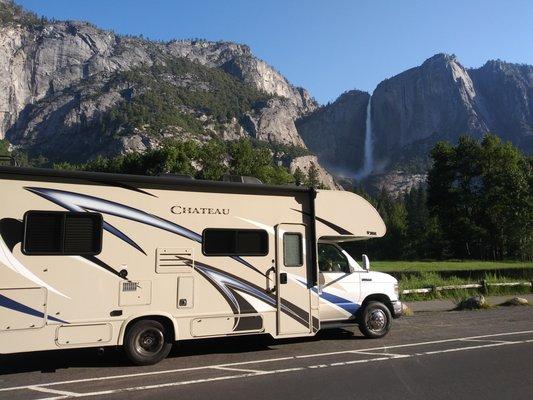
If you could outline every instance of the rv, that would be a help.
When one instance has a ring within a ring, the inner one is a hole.
[[[256,183],[202,181],[173,176],[155,177],[51,170],[2,166],[0,173],[0,354],[86,347],[122,346],[130,360],[137,365],[153,364],[165,358],[174,342],[200,338],[263,333],[277,338],[313,336],[321,329],[356,324],[368,338],[380,338],[389,332],[392,319],[401,315],[397,281],[389,275],[369,270],[369,259],[364,255],[361,265],[340,246],[342,242],[382,237],[387,229],[377,211],[364,199],[350,192],[321,190],[298,186],[273,186]]]

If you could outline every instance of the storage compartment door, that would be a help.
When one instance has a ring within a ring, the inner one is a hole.
[[[68,325],[62,326],[57,329],[57,333],[56,342],[58,346],[66,346],[92,344],[101,344],[110,342],[112,337],[112,328],[110,324],[93,324],[89,325]]]
[[[45,324],[46,306],[46,294],[47,292],[45,288],[27,288],[23,289],[0,289],[0,331],[42,328]]]

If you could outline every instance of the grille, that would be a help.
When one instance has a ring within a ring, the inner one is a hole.
[[[138,282],[124,282],[122,286],[122,291],[125,292],[129,292],[136,291],[138,286]]]

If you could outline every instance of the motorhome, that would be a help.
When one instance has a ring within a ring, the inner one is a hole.
[[[317,190],[299,186],[273,186],[256,183],[203,181],[173,176],[154,177],[38,169],[2,166],[0,173],[0,354],[85,347],[122,346],[132,362],[139,365],[153,364],[167,357],[173,342],[201,338],[264,333],[279,338],[315,335],[321,329],[355,323],[366,337],[380,338],[389,332],[392,319],[401,315],[397,281],[389,275],[370,270],[366,255],[360,264],[341,247],[343,242],[381,237],[387,232],[384,223],[375,208],[361,197],[346,191]]]

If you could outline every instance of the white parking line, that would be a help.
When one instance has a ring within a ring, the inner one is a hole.
[[[335,352],[322,353],[257,360],[196,367],[157,371],[133,374],[128,374],[63,381],[51,382],[39,384],[1,388],[0,392],[12,391],[25,389],[32,390],[47,388],[51,386],[112,380],[116,379],[142,377],[190,371],[213,369],[228,369],[234,367],[237,371],[239,366],[254,364],[274,362],[342,354],[364,354],[371,351],[420,346],[432,344],[455,342],[463,340],[527,334],[533,333],[533,329],[528,331],[506,332],[497,334],[481,335],[406,344],[362,349],[354,349]],[[243,371],[253,371],[248,373],[221,377],[208,378],[188,381],[166,383],[158,385],[141,386],[108,390],[99,392],[83,393],[65,392],[65,396],[77,397],[82,396],[92,396],[116,393],[120,392],[152,389],[191,384],[249,377],[254,376],[267,375],[292,371],[300,371],[311,367],[312,366],[266,371],[239,369]],[[533,339],[525,340],[493,343],[489,344],[417,353],[406,355],[390,353],[368,353],[377,356],[387,355],[383,357],[378,357],[361,360],[353,360],[328,364],[318,364],[328,366],[338,366],[403,358],[483,348],[523,343],[531,343]]]
[[[70,397],[78,397],[81,395],[78,393],[68,391],[64,391],[46,388],[41,387],[37,386],[32,386],[27,389],[31,390],[36,391],[44,393],[60,395],[55,397],[49,397],[42,400],[46,400],[57,399],[62,399]]]
[[[261,373],[266,371],[247,369],[236,368],[230,367],[224,367],[220,366],[218,367],[214,367],[211,369],[230,371],[244,372],[251,373]]]
[[[474,349],[476,349],[494,347],[511,345],[516,344],[522,344],[526,342],[522,341],[515,341],[513,342],[509,342],[495,343],[475,346],[461,347],[441,350],[433,351],[428,351],[420,353],[415,353],[415,355],[429,355],[447,353],[451,352],[464,351]]]
[[[289,357],[283,357],[268,359],[248,361],[215,365],[194,367],[148,372],[141,373],[106,376],[91,378],[72,380],[52,382],[23,386],[19,386],[3,388],[0,388],[0,392],[7,391],[28,389],[32,386],[46,387],[58,385],[92,382],[103,381],[117,379],[132,378],[175,373],[180,372],[185,372],[210,369],[212,368],[221,367],[237,366],[251,364],[273,362],[295,359],[291,356]]]
[[[186,381],[165,383],[161,384],[142,386],[113,389],[102,391],[85,393],[81,396],[86,397],[90,397],[114,394],[126,392],[145,390],[149,390],[194,384],[211,382],[228,380],[242,378],[246,378],[256,376],[277,374],[304,370],[306,367],[300,367],[296,368],[292,368],[269,371],[265,371],[257,373],[251,373],[227,376],[221,377],[209,378]]]
[[[509,343],[509,341],[498,340],[482,339],[463,339],[460,341],[473,342],[484,342],[501,343]]]
[[[436,344],[445,343],[464,340],[470,339],[474,339],[492,337],[505,336],[525,334],[533,333],[533,330],[529,330],[527,331],[507,332],[503,333],[472,336],[438,340],[405,344],[398,345],[386,346],[363,349],[361,351],[383,350],[418,346]],[[358,351],[356,350],[351,350],[347,351],[341,351],[322,353],[317,353],[306,355],[296,356],[296,358],[305,358],[325,356],[350,353],[348,352]]]
[[[417,353],[406,355],[401,355],[401,357],[381,357],[359,360],[354,360],[325,364],[309,365],[309,366],[254,373],[236,375],[221,377],[209,378],[180,382],[173,382],[147,386],[138,386],[114,389],[104,391],[85,393],[81,395],[84,397],[90,397],[146,390],[150,390],[201,383],[204,383],[234,379],[255,377],[269,375],[298,371],[309,369],[319,369],[331,367],[336,367],[349,365],[392,360],[399,358],[407,358],[451,352],[477,349],[490,347],[505,346],[515,344],[524,343],[527,341],[515,341],[517,342],[498,343],[449,349],[436,351],[430,351],[422,353]]]
[[[351,353],[356,354],[370,355],[379,356],[386,356],[392,358],[403,358],[407,356],[407,355],[402,354],[398,354],[379,352],[361,351],[356,350],[351,352]]]

